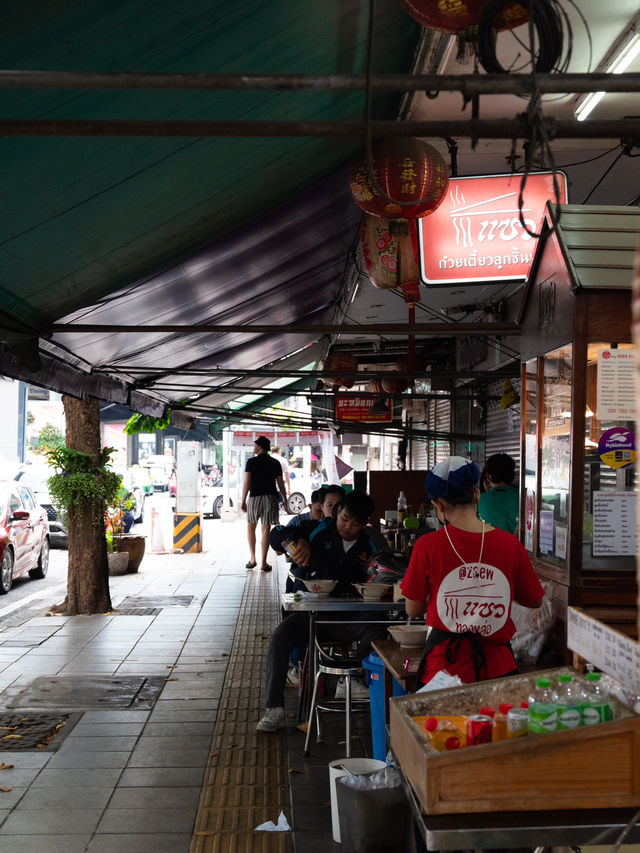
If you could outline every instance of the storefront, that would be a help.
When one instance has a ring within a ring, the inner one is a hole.
[[[521,538],[542,578],[552,581],[552,593],[560,620],[565,621],[567,606],[574,605],[629,635],[636,636],[637,590],[635,575],[636,536],[636,473],[634,357],[631,340],[631,290],[634,258],[640,227],[640,212],[637,208],[572,206],[560,206],[561,218],[555,230],[552,226],[553,207],[548,206],[543,233],[520,311],[522,364]]]

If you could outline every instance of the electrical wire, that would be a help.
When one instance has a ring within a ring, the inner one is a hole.
[[[549,73],[560,64],[562,58],[563,38],[563,28],[553,0],[536,0],[535,4],[530,3],[528,7],[530,36],[529,52],[532,63],[532,69],[539,73]],[[478,25],[477,42],[478,59],[487,73],[508,73],[499,62],[496,53],[496,32],[494,26],[496,19],[507,4],[509,0],[489,0],[484,6]],[[534,43],[530,33],[534,27],[538,35],[538,54],[535,58]]]
[[[622,149],[616,157],[608,167],[596,183],[592,188],[584,200],[583,200],[582,204],[586,204],[592,195],[623,155],[624,151]]]

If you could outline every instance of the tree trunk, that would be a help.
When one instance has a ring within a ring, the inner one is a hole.
[[[105,613],[111,610],[104,518],[96,524],[89,507],[81,511],[73,511],[68,514],[68,573],[67,598],[55,610],[69,615]],[[62,396],[66,422],[66,447],[89,454],[97,458],[101,449],[99,411],[99,405],[96,399],[82,400],[66,396]]]

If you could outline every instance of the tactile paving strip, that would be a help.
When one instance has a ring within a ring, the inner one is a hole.
[[[279,593],[277,571],[270,574],[248,574],[216,721],[190,853],[293,853],[292,832],[256,832],[254,827],[267,821],[276,821],[281,811],[291,820],[286,741],[285,733],[257,734],[254,728],[264,709],[264,685],[269,636],[279,617]]]

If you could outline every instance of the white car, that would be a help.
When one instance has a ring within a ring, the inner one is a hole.
[[[223,487],[222,478],[215,481],[213,485],[209,486],[203,486],[201,494],[201,499],[202,513],[203,517],[220,518],[221,512],[223,505]],[[230,497],[228,505],[233,506],[233,502]]]

